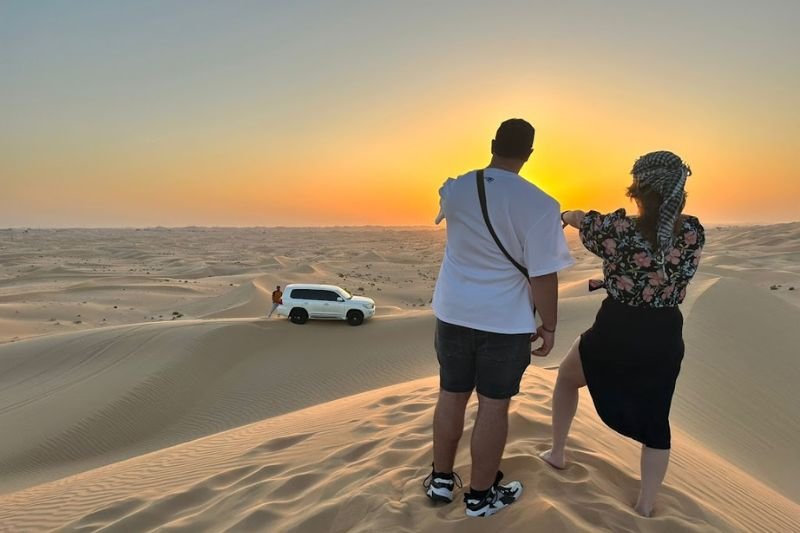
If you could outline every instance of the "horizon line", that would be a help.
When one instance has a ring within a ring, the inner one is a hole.
[[[350,225],[332,224],[330,225],[277,225],[273,226],[259,225],[178,225],[174,226],[160,225],[151,225],[137,226],[133,225],[119,226],[108,226],[104,225],[92,226],[0,226],[0,232],[40,230],[166,230],[207,229],[350,229],[408,229],[439,230],[447,228],[445,224],[439,225],[432,224],[428,225],[419,224],[411,225],[352,224]],[[708,221],[703,224],[709,226],[738,227],[743,226],[769,226],[800,223],[800,219],[795,220],[775,221]]]

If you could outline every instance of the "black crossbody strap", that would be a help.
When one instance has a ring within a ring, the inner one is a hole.
[[[526,280],[529,280],[529,275],[528,270],[513,258],[504,247],[498,237],[490,221],[487,205],[483,170],[478,170],[476,174],[477,185],[481,208],[484,220],[489,231],[500,250],[515,267],[525,276]]]

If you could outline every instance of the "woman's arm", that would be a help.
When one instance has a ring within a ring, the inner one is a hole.
[[[580,210],[574,210],[572,211],[566,211],[562,212],[561,217],[562,222],[565,228],[568,225],[580,229],[582,222],[585,217],[585,212]]]

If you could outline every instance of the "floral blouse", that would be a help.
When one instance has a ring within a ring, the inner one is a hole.
[[[684,301],[687,286],[696,273],[705,241],[704,228],[696,217],[686,217],[680,231],[674,239],[673,248],[665,254],[653,249],[652,245],[636,230],[636,219],[627,216],[624,208],[606,215],[593,211],[586,214],[580,229],[580,236],[585,248],[603,259],[604,281],[590,280],[590,290],[604,288],[615,300],[632,306],[661,308],[676,306]]]

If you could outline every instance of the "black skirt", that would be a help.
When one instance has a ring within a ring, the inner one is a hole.
[[[610,428],[651,448],[669,449],[671,438],[669,419],[671,402],[684,353],[684,344],[682,336],[683,318],[679,308],[649,308],[628,306],[609,297],[604,301],[592,327],[580,337],[580,354],[587,385],[599,416]]]

